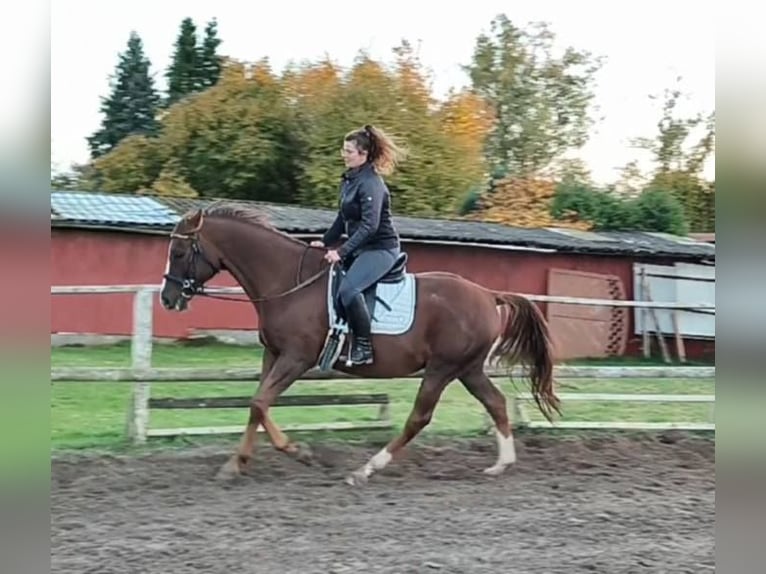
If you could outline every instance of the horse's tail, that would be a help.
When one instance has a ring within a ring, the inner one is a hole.
[[[537,306],[525,297],[510,293],[494,292],[496,302],[510,306],[512,312],[503,325],[500,339],[494,347],[490,360],[502,361],[508,365],[518,362],[528,369],[532,395],[539,409],[548,421],[552,421],[554,411],[560,415],[560,402],[554,391],[553,374],[552,344],[550,338],[547,323]]]

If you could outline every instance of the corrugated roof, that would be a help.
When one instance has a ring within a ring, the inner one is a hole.
[[[152,226],[174,225],[180,218],[176,212],[163,204],[150,197],[133,195],[113,195],[85,192],[51,192],[51,205],[52,215],[59,219],[88,222],[97,221],[102,223],[133,224]]]
[[[567,253],[617,255],[650,258],[666,257],[684,260],[715,260],[715,245],[690,241],[667,234],[636,232],[584,232],[553,228],[523,228],[477,221],[419,218],[396,215],[396,225],[403,239],[473,243],[543,249]],[[52,191],[51,206],[61,218],[50,223],[56,226],[82,226],[165,229],[170,230],[177,220],[188,211],[209,205],[214,199],[136,196]],[[319,234],[324,232],[333,221],[335,214],[333,210],[247,201],[239,201],[244,204],[257,205],[277,228],[296,234]]]

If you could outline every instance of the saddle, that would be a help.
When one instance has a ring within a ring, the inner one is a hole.
[[[362,292],[371,318],[371,334],[399,335],[407,331],[414,321],[415,299],[415,275],[406,271],[406,266],[408,259],[407,253],[401,253],[383,277]],[[339,300],[338,293],[341,282],[346,273],[346,269],[339,265],[333,265],[328,283],[327,302],[329,329],[325,344],[319,360],[319,368],[323,371],[330,370],[340,354],[349,331],[343,307]]]

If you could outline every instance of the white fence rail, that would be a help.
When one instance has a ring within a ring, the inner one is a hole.
[[[68,367],[51,368],[51,381],[129,382],[133,384],[132,404],[128,415],[128,432],[135,442],[145,442],[148,436],[171,436],[173,429],[149,429],[150,383],[168,381],[215,381],[258,380],[261,372],[257,369],[239,368],[202,369],[198,368],[152,368],[153,308],[155,295],[160,289],[160,285],[92,285],[88,286],[51,286],[51,295],[62,295],[134,293],[131,363],[130,368]],[[599,379],[642,378],[715,378],[715,367],[608,367],[556,366],[554,373],[558,379],[578,378]],[[516,422],[530,427],[638,429],[660,429],[673,428],[693,430],[715,430],[714,423],[679,423],[560,421],[552,425],[546,421],[531,421],[523,404],[532,397],[519,392],[513,399]],[[531,301],[601,306],[651,308],[684,310],[715,311],[715,305],[699,303],[632,301],[524,294]],[[562,401],[714,402],[714,395],[575,394],[560,395]],[[323,373],[313,370],[303,375],[302,380],[346,380],[354,377],[338,372]],[[243,290],[239,287],[207,288],[210,293],[242,294]],[[507,376],[509,372],[488,370],[491,377]],[[519,369],[509,373],[516,376],[524,375]],[[228,427],[220,432],[233,432]],[[213,428],[204,432],[214,432]]]

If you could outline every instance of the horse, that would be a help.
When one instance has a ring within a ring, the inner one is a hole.
[[[275,448],[308,463],[307,447],[291,440],[271,418],[269,409],[276,398],[318,363],[331,333],[333,275],[339,271],[324,259],[325,249],[312,246],[276,228],[260,210],[232,202],[216,202],[183,214],[170,233],[167,261],[159,296],[162,306],[169,311],[185,312],[191,299],[198,295],[216,296],[204,291],[204,284],[224,269],[233,276],[255,308],[259,321],[259,338],[264,350],[260,382],[250,402],[249,417],[236,450],[215,476],[228,479],[246,472],[254,454],[260,424]],[[344,479],[350,486],[364,485],[374,473],[382,470],[427,426],[445,388],[456,378],[485,409],[494,423],[498,458],[484,473],[497,477],[516,461],[514,440],[505,397],[485,372],[486,362],[524,365],[534,402],[547,420],[562,412],[554,389],[552,347],[546,320],[534,303],[520,295],[488,289],[457,274],[438,271],[412,273],[401,269],[399,274],[388,287],[403,287],[405,279],[412,288],[412,296],[405,304],[412,318],[400,329],[388,332],[373,325],[373,364],[347,366],[340,360],[332,362],[334,370],[364,379],[405,378],[422,371],[419,389],[403,429],[370,459]],[[395,296],[379,298],[377,308],[390,307]]]

